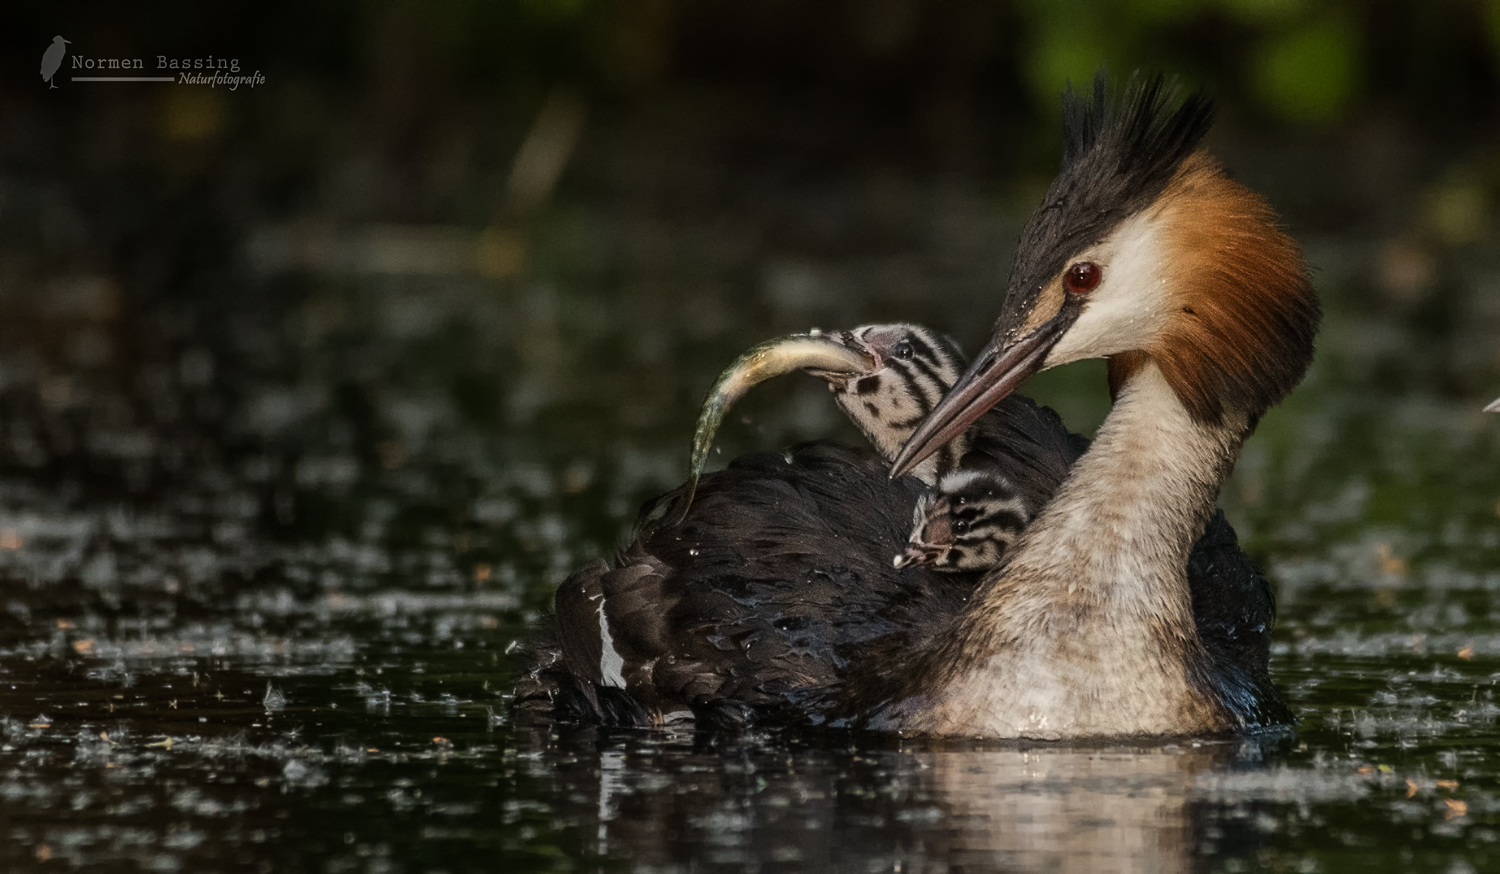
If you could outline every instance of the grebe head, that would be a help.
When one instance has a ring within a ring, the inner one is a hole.
[[[1211,104],[1197,93],[1173,110],[1171,93],[1159,77],[1131,77],[1121,101],[1113,103],[1102,75],[1088,101],[1069,91],[1064,97],[1064,146],[1061,170],[1022,232],[1006,296],[991,339],[945,399],[921,425],[893,462],[893,475],[899,475],[932,453],[1038,370],[1088,358],[1108,357],[1111,389],[1116,392],[1149,361],[1159,368],[1179,401],[1198,422],[1217,426],[1229,409],[1245,414],[1251,423],[1300,381],[1311,359],[1319,312],[1298,245],[1278,227],[1274,212],[1260,196],[1228,177],[1216,162],[1197,148],[1211,123]]]
[[[921,496],[914,511],[913,528],[906,550],[894,558],[893,566],[927,565],[941,571],[985,571],[997,566],[1012,543],[1029,522],[1032,514],[1011,483],[1001,473],[981,468],[962,468],[942,475],[933,490]]]
[[[954,341],[942,334],[922,326],[907,324],[883,324],[866,326],[826,336],[865,357],[869,365],[854,372],[825,371],[810,367],[807,371],[826,380],[837,404],[885,458],[893,458],[924,418],[937,406],[968,364]]]
[[[747,351],[720,374],[704,401],[694,435],[687,479],[676,518],[685,519],[718,428],[731,406],[757,383],[800,369],[827,381],[840,406],[885,459],[892,459],[918,425],[940,401],[967,363],[956,345],[946,336],[921,326],[906,324],[870,325],[842,332],[809,331],[764,342]],[[943,471],[953,469],[967,444],[962,436],[912,472],[930,486]]]

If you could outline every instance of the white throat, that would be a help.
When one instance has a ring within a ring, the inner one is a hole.
[[[1223,479],[1229,474],[1247,430],[1244,415],[1228,414],[1221,425],[1208,426],[1192,418],[1154,363],[1147,363],[1124,387],[1089,451],[1079,460],[1059,492],[1035,520],[1011,561],[1011,571],[1038,574],[1071,592],[1084,589],[1115,608],[1141,610],[1159,615],[1175,611],[1176,604],[1165,603],[1160,583],[1181,582],[1185,594],[1185,567],[1188,554],[1211,514]]]
[[[968,612],[928,662],[924,685],[940,688],[938,705],[925,712],[891,713],[899,725],[933,733],[1052,738],[1097,734],[1159,734],[1218,729],[1222,714],[1191,685],[1189,662],[1204,655],[1194,622],[1186,572],[1189,552],[1211,515],[1220,484],[1229,471],[1247,431],[1244,414],[1231,414],[1214,427],[1193,420],[1155,365],[1148,363],[1127,383],[1089,451],[1075,465],[1067,481],[1015,544],[1009,560],[986,579]]]

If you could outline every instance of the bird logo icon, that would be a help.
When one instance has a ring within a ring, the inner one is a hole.
[[[52,79],[61,66],[67,50],[65,46],[71,42],[59,35],[54,37],[52,44],[47,48],[42,59],[40,73],[43,80],[49,82],[49,90],[57,88]]]

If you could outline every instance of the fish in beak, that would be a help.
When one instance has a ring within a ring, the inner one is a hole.
[[[813,332],[790,335],[759,344],[742,355],[723,371],[710,390],[701,409],[692,444],[689,478],[685,484],[677,520],[685,517],[706,463],[715,435],[730,407],[757,384],[796,370],[803,370],[825,379],[836,375],[865,373],[874,366],[873,356],[857,347],[848,333]]]

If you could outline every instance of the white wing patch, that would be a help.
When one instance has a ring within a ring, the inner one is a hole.
[[[623,689],[626,685],[623,675],[624,660],[614,647],[604,609],[604,598],[600,596],[598,610],[601,641],[601,655],[600,668],[602,679],[600,685]]]

